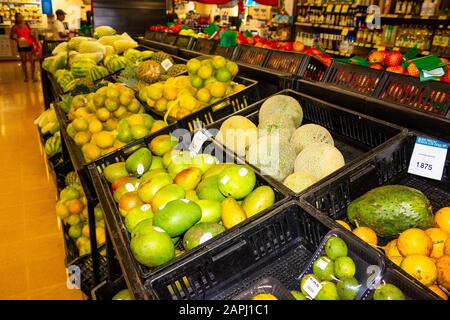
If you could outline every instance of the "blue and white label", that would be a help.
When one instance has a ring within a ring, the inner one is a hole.
[[[417,137],[416,141],[409,165],[408,172],[409,173],[437,180],[441,181],[442,177],[448,150],[450,144],[446,142],[434,139],[421,137]]]

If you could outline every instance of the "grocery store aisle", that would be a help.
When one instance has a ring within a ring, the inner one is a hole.
[[[43,148],[40,144],[38,133],[33,121],[43,109],[43,100],[40,82],[23,82],[20,66],[17,62],[0,62],[0,225],[0,299],[82,299],[81,291],[67,289],[64,262],[64,248],[63,239],[55,215],[55,205],[56,189],[46,168]]]

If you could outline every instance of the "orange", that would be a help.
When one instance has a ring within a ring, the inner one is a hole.
[[[397,239],[393,239],[395,240],[390,241],[384,248],[385,255],[390,259],[393,257],[402,257],[402,256],[398,249],[397,244]]]
[[[394,257],[390,257],[389,259],[398,266],[401,266],[401,264],[404,258],[401,256],[392,256]]]
[[[352,231],[350,225],[344,221],[340,220],[337,220],[335,221],[346,229],[350,231]]]
[[[397,246],[401,254],[404,256],[413,255],[411,254],[429,256],[431,252],[433,247],[433,243],[430,237],[423,230],[416,228],[411,228],[402,232],[399,237],[397,242]]]
[[[441,229],[437,228],[430,228],[425,231],[425,233],[431,238],[433,245],[432,250],[430,256],[430,257],[434,258],[438,258],[444,255],[444,245],[448,237],[448,233],[447,233]]]
[[[434,221],[436,226],[450,234],[450,207],[444,207],[437,211],[434,217]]]
[[[444,244],[444,255],[449,255],[450,257],[450,237],[448,237]]]
[[[353,232],[354,234],[364,241],[373,246],[376,246],[378,242],[377,233],[376,235],[375,231],[368,227],[359,227],[353,230]]]
[[[413,254],[405,257],[401,264],[401,268],[405,271],[411,275],[423,284],[427,286],[432,284],[436,281],[438,273],[437,268],[433,260],[429,257],[424,255]]]
[[[448,300],[448,297],[445,292],[436,285],[432,285],[428,287],[430,290],[437,294],[440,298],[444,300]]]
[[[448,290],[450,290],[450,256],[444,255],[438,259],[436,263],[437,271],[437,281],[439,285],[447,289]]]
[[[71,214],[80,214],[83,210],[84,208],[84,204],[78,199],[74,199],[66,202],[66,205],[68,209]]]

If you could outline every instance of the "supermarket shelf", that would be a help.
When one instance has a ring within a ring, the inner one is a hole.
[[[385,14],[381,15],[382,20],[383,19],[390,19],[411,20],[433,20],[442,21],[442,23],[448,23],[450,20],[450,15],[445,15],[425,16],[420,15],[402,14]],[[360,17],[364,16],[367,14],[359,13],[358,13],[354,16]]]
[[[398,50],[402,52],[407,52],[407,51],[412,48],[404,47],[398,47],[384,46],[380,45],[366,44],[356,42],[355,41],[354,46],[360,48],[365,48],[369,50],[376,49],[384,50],[385,49]],[[450,58],[450,54],[445,55],[447,54],[438,53],[428,50],[418,50],[418,55],[436,55],[441,57]]]
[[[312,27],[316,28],[327,29],[331,29],[340,30],[347,29],[350,31],[354,31],[356,27],[340,26],[331,25],[315,23],[310,23],[296,22],[295,25],[298,26]]]
[[[329,3],[318,5],[311,4],[307,4],[297,3],[297,7],[304,7],[321,8],[328,7],[328,5],[333,5],[333,6],[338,4],[343,5],[349,5],[350,8],[364,7],[368,7],[366,6],[357,4],[341,3]]]

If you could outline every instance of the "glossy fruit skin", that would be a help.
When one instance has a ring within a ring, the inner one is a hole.
[[[386,70],[386,71],[394,73],[403,74],[405,74],[406,70],[403,66],[391,66],[393,67],[388,67]]]
[[[368,61],[371,62],[378,62],[382,63],[384,60],[386,56],[386,53],[382,51],[373,51],[368,57]]]
[[[423,284],[427,286],[432,284],[436,281],[438,273],[437,267],[432,259],[426,256],[422,255],[417,255],[413,254],[408,256],[404,258],[401,264],[401,268],[405,271],[411,275]]]
[[[407,67],[407,71],[410,76],[419,77],[420,75],[420,73],[416,65],[412,63]]]
[[[399,51],[393,51],[388,53],[387,53],[385,58],[384,59],[384,63],[387,67],[391,67],[400,66],[403,58],[401,52]]]
[[[370,64],[369,67],[369,68],[374,69],[380,70],[384,70],[384,68],[381,64],[375,63],[374,64]]]
[[[176,237],[184,233],[201,219],[201,208],[195,202],[182,199],[178,200],[174,200],[169,202],[155,213],[153,221],[154,226],[159,227],[168,233],[170,237]]]

